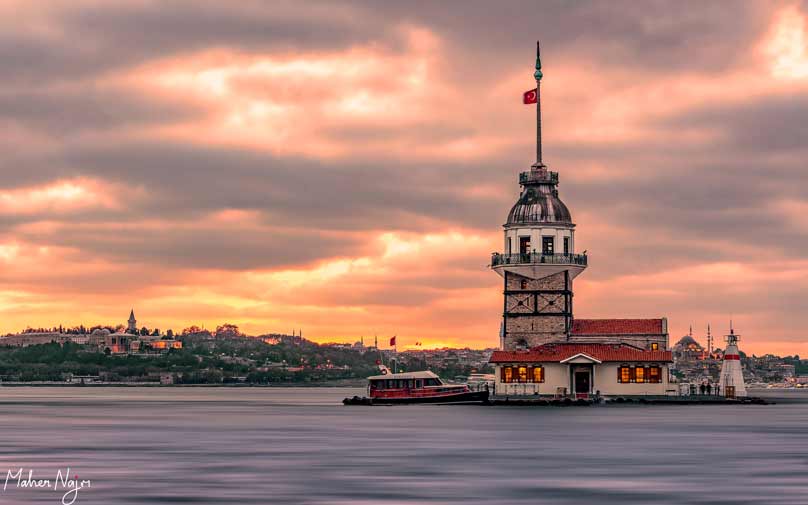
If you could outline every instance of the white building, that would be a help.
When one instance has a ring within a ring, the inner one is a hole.
[[[490,360],[495,366],[495,395],[511,395],[570,396],[587,398],[591,395],[614,396],[658,396],[674,394],[677,388],[669,383],[668,367],[672,360],[670,351],[648,351],[624,344],[594,344],[552,343],[521,351],[494,351]]]

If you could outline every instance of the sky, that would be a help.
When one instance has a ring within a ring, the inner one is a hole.
[[[133,307],[141,325],[166,329],[234,323],[251,334],[294,331],[321,342],[397,337],[400,348],[415,345],[489,347],[497,346],[502,292],[501,278],[487,268],[491,252],[502,249],[502,225],[518,194],[517,173],[528,169],[535,153],[535,109],[521,104],[522,93],[531,88],[536,39],[542,40],[544,162],[560,175],[560,193],[576,224],[576,250],[589,252],[589,268],[574,281],[576,318],[668,317],[672,344],[692,328],[702,343],[708,322],[716,334],[726,334],[731,317],[749,353],[808,354],[808,120],[808,2],[523,2],[486,2],[100,1],[40,2],[0,1],[0,130],[0,334],[40,326],[123,323]]]

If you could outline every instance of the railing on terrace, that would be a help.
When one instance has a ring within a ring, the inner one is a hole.
[[[508,254],[492,253],[491,266],[519,264],[559,264],[566,265],[570,264],[583,266],[587,266],[587,255],[583,254],[542,254],[534,251],[534,253],[518,254]]]
[[[558,184],[559,181],[557,172],[553,172],[545,170],[531,170],[529,171],[521,172],[519,176],[519,184],[547,182],[554,184]]]

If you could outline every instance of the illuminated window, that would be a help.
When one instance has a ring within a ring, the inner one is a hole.
[[[618,371],[618,382],[623,383],[627,383],[631,382],[631,369],[627,366],[621,366]]]
[[[536,383],[544,382],[543,369],[542,367],[533,367],[532,370],[532,380],[535,384]]]
[[[648,383],[661,383],[661,371],[660,367],[656,366],[649,367]]]
[[[519,366],[521,367],[518,367],[518,378],[519,382],[527,382],[528,375],[527,372],[527,367],[523,366]]]
[[[659,349],[659,344],[655,342],[651,344],[651,350],[654,351],[658,351]]]
[[[637,383],[641,383],[645,382],[645,369],[641,367],[637,367],[636,369],[635,367],[635,380]]]
[[[513,368],[509,366],[510,367],[504,367],[502,370],[502,381],[506,383],[514,382],[513,381]]]

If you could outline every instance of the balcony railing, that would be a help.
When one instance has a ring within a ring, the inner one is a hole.
[[[571,265],[587,266],[587,255],[583,254],[542,254],[534,251],[534,253],[516,254],[508,254],[492,253],[491,266],[527,264],[544,264]]]
[[[520,172],[519,179],[520,184],[533,183],[550,183],[556,185],[559,183],[558,173],[545,170],[530,170],[532,171]]]

